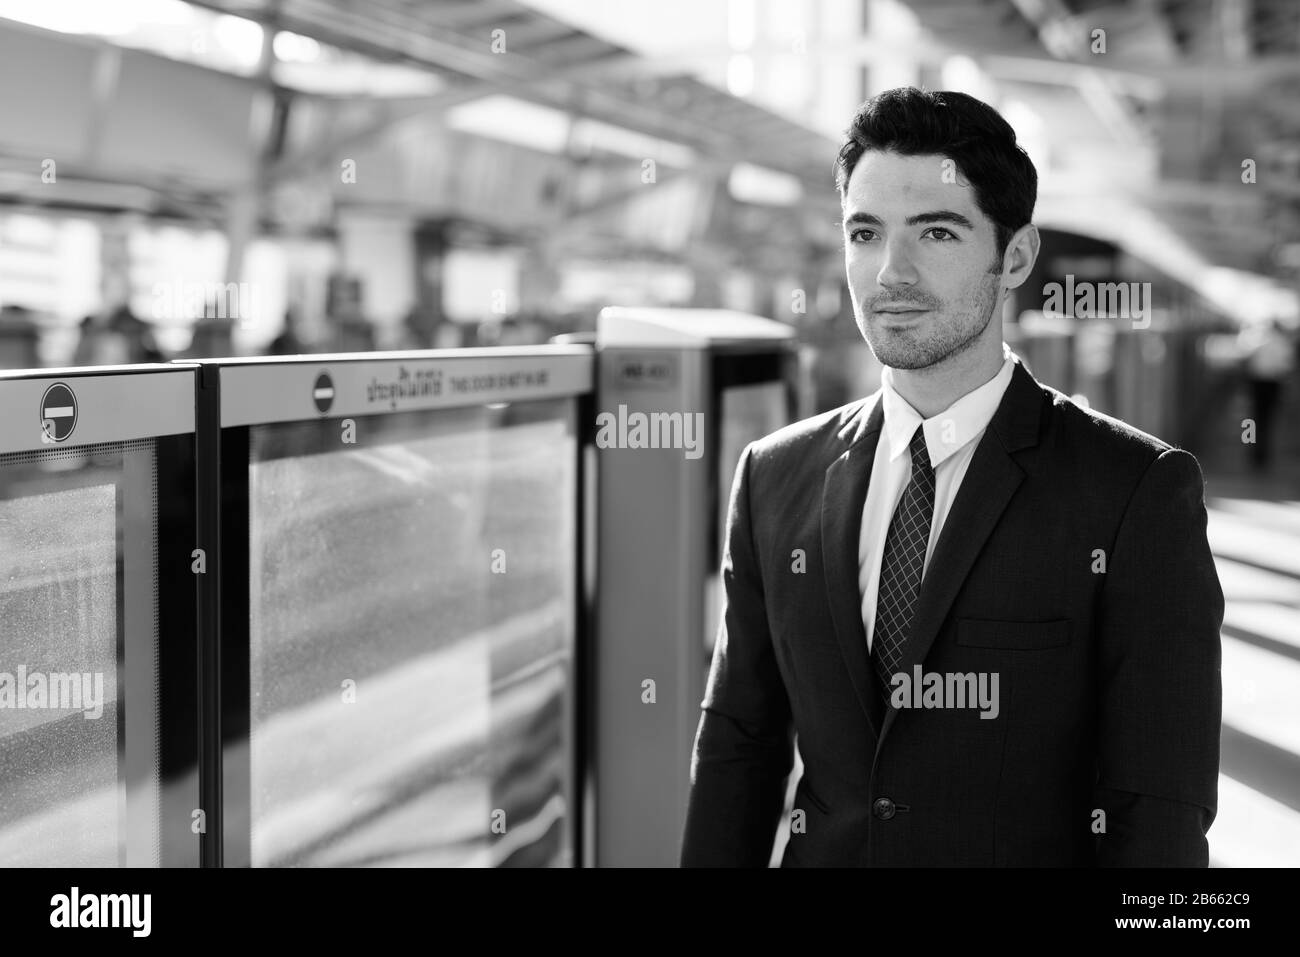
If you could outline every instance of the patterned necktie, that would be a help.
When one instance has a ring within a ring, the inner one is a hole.
[[[896,508],[889,529],[882,559],[872,651],[877,675],[882,685],[886,704],[892,693],[891,678],[900,668],[922,579],[933,514],[935,494],[935,476],[929,460],[922,426],[917,426],[909,447],[912,465],[911,479]]]

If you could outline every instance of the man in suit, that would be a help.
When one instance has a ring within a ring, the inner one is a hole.
[[[1035,169],[1005,121],[990,107],[963,94],[899,89],[882,94],[860,107],[837,162],[848,282],[858,327],[883,368],[881,389],[862,400],[789,426],[745,447],[732,488],[722,569],[725,602],[692,759],[692,785],[681,856],[683,865],[763,866],[770,858],[796,739],[803,762],[782,866],[1207,866],[1207,833],[1216,811],[1221,695],[1219,668],[1223,596],[1207,541],[1202,475],[1193,456],[1111,417],[1087,410],[1034,378],[1002,340],[1001,303],[1029,277],[1038,252]]]

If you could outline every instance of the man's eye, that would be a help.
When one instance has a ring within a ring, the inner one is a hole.
[[[875,237],[874,231],[867,229],[858,229],[850,231],[849,236],[850,242],[862,242],[867,241]]]
[[[943,241],[949,241],[956,240],[958,237],[948,229],[941,227],[932,227],[926,231],[925,235],[932,235],[936,240]],[[934,235],[935,234],[944,234],[942,235]]]

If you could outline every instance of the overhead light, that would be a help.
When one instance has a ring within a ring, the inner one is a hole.
[[[754,88],[754,64],[752,56],[741,54],[729,56],[727,64],[726,81],[727,91],[732,95],[738,97],[745,97],[750,95]]]
[[[756,12],[754,0],[730,0],[728,7],[727,23],[729,44],[732,50],[739,51],[750,49],[754,44],[756,33]]]
[[[101,0],[0,0],[0,17],[45,29],[64,33],[106,36],[113,36],[129,32],[137,28],[142,11],[140,2],[105,3]]]
[[[728,182],[729,193],[736,201],[763,205],[794,206],[804,198],[802,183],[792,175],[747,163],[738,163],[732,168]]]
[[[263,28],[254,21],[230,15],[223,15],[217,18],[213,28],[215,39],[221,48],[240,64],[251,67],[257,64],[261,56],[263,37]]]
[[[454,129],[555,154],[562,153],[569,134],[569,117],[561,111],[504,95],[492,95],[460,105],[448,111],[446,118],[447,125]]]
[[[313,38],[286,31],[280,31],[275,34],[273,41],[273,52],[279,61],[289,63],[311,63],[319,59],[321,51],[320,44]]]

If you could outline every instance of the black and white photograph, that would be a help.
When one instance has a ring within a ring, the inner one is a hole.
[[[866,893],[917,897],[931,880],[1047,894],[1039,872],[1079,893],[1052,905],[1118,937],[1159,928],[1237,936],[1253,926],[1250,881],[1300,866],[1300,9],[1295,0],[0,0],[0,879],[42,883],[24,925],[168,939],[181,872],[230,871],[205,885],[247,919],[294,909],[251,883],[258,870],[538,870],[627,872],[717,870],[868,870]],[[277,879],[263,887],[310,896],[311,885]]]

